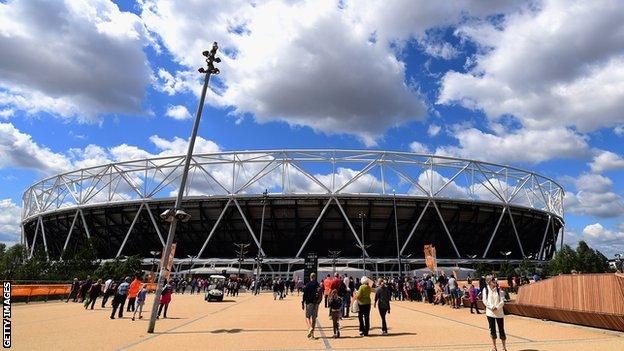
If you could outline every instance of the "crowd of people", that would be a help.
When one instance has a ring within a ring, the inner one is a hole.
[[[88,275],[83,281],[74,277],[66,302],[72,301],[83,304],[85,309],[93,310],[98,298],[102,297],[100,306],[103,310],[109,301],[111,310],[110,319],[123,318],[124,308],[126,313],[132,313],[132,321],[136,319],[138,312],[138,318],[143,319],[143,309],[148,293],[148,285],[142,281],[142,274],[138,273],[133,277],[127,277],[118,280],[110,278],[105,281],[99,279],[95,281]],[[158,318],[162,315],[167,318],[168,309],[173,293],[184,294],[188,288],[191,294],[199,294],[202,290],[207,292],[208,284],[208,279],[197,278],[181,279],[176,277],[166,282],[163,286],[159,303]],[[237,293],[237,288],[232,287],[232,294]]]
[[[249,289],[255,293],[261,290],[272,290],[274,300],[283,300],[288,294],[303,293],[301,306],[305,313],[308,329],[308,338],[313,338],[320,304],[326,308],[328,317],[332,320],[334,338],[340,338],[340,321],[345,318],[349,318],[351,313],[357,315],[359,326],[359,336],[369,336],[371,307],[377,310],[380,317],[382,335],[387,335],[389,330],[386,316],[391,312],[391,301],[402,301],[406,300],[450,307],[454,309],[463,308],[466,300],[470,313],[482,314],[479,305],[479,300],[483,304],[493,344],[495,349],[497,337],[501,339],[504,351],[506,350],[503,305],[508,296],[491,275],[481,277],[475,280],[469,278],[460,283],[454,273],[449,275],[442,271],[437,275],[425,275],[421,277],[379,277],[372,279],[365,276],[358,278],[340,274],[328,275],[319,282],[315,274],[310,275],[309,280],[305,285],[300,279],[263,278],[259,280],[227,279],[222,287],[226,296],[238,296],[240,289]],[[97,300],[101,296],[100,308],[106,308],[106,304],[111,300],[111,310],[110,319],[123,318],[124,311],[132,314],[132,320],[143,318],[143,309],[148,293],[147,285],[142,280],[142,273],[120,279],[94,280],[89,276],[80,282],[76,277],[72,284],[70,293],[66,300],[82,303],[85,309],[93,310]],[[175,276],[163,285],[157,316],[166,318],[173,294],[183,294],[189,289],[191,294],[207,293],[210,280],[199,277],[182,279]],[[507,277],[507,286],[513,291],[524,282],[520,278]],[[533,280],[538,281],[540,276],[534,275]]]
[[[388,335],[388,325],[386,317],[391,312],[391,301],[401,301],[406,300],[437,305],[446,305],[453,309],[463,308],[466,300],[471,314],[482,314],[479,307],[479,300],[483,304],[494,349],[498,337],[502,342],[503,350],[506,350],[506,339],[503,308],[508,293],[501,288],[497,280],[491,275],[483,276],[476,280],[468,279],[460,284],[454,273],[448,276],[443,271],[438,275],[425,275],[421,277],[379,277],[373,280],[365,276],[359,279],[336,273],[333,277],[329,275],[319,282],[315,274],[310,275],[310,279],[303,289],[301,307],[304,311],[308,330],[307,337],[313,339],[318,315],[319,305],[324,304],[332,321],[334,338],[340,338],[340,320],[349,317],[349,313],[357,313],[359,325],[359,335],[363,337],[368,336],[370,331],[370,317],[371,307],[377,310],[380,317],[382,335]],[[510,283],[511,291],[517,285]],[[539,281],[539,276],[533,278]]]

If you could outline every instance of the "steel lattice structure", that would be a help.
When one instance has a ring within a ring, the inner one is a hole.
[[[395,231],[393,216],[397,215],[402,255],[410,252],[422,255],[418,245],[429,242],[437,243],[439,257],[450,262],[465,261],[468,255],[485,260],[501,259],[500,251],[512,251],[511,258],[518,260],[528,256],[541,261],[551,256],[559,233],[564,227],[563,188],[553,180],[532,172],[508,166],[472,160],[404,152],[348,150],[271,150],[267,151],[239,151],[197,154],[192,157],[184,207],[192,216],[192,221],[181,226],[177,257],[198,256],[197,263],[230,260],[233,253],[227,242],[247,239],[267,261],[298,263],[307,251],[323,249],[323,242],[341,250],[348,243],[361,244],[362,233],[372,246],[365,256],[385,262],[393,256],[391,246]],[[164,243],[165,226],[157,215],[174,201],[185,156],[171,156],[112,163],[63,173],[41,180],[27,189],[23,195],[22,236],[31,256],[39,246],[50,259],[59,259],[65,251],[78,249],[88,239],[97,238],[101,258],[111,258],[126,254],[144,254]],[[269,204],[264,243],[259,242],[260,210],[265,188]],[[347,261],[358,257],[357,249],[343,249]],[[358,213],[364,213],[367,219],[363,229],[359,224]],[[397,212],[392,210],[396,200]]]

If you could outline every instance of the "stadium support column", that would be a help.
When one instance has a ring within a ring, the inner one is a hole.
[[[188,216],[181,208],[184,193],[194,146],[203,109],[206,94],[211,74],[219,74],[219,69],[214,67],[214,63],[220,63],[220,58],[215,57],[218,47],[215,41],[211,50],[201,53],[206,57],[207,69],[203,67],[199,69],[199,72],[205,75],[204,83],[187,151],[182,176],[174,208],[166,211],[162,216],[165,220],[170,222],[170,226],[163,254],[166,262],[171,253],[173,241],[178,220],[188,220]],[[150,320],[147,332],[150,333],[154,332],[159,302],[163,287],[165,270],[169,268],[164,263],[161,267],[151,312]]]
[[[393,190],[393,202],[395,233],[396,238],[397,256],[398,263],[399,279],[402,279],[403,275],[402,274],[402,266],[400,248],[399,242],[398,223],[398,218],[396,202],[396,192],[397,191]]]

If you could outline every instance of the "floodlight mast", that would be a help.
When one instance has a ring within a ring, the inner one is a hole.
[[[181,208],[191,160],[195,142],[202,113],[209,81],[212,74],[220,74],[219,69],[214,67],[214,62],[218,63],[222,60],[215,56],[218,49],[217,42],[214,42],[211,50],[202,53],[206,58],[207,68],[202,67],[198,71],[205,75],[203,87],[187,151],[181,180],[173,211],[169,211],[170,218],[165,218],[165,220],[170,222],[170,225],[166,244],[163,251],[163,263],[161,266],[157,284],[147,333],[152,333],[154,332],[159,304],[160,297],[161,297],[164,280],[164,274],[167,269],[168,259],[172,250],[172,246],[178,220],[188,220],[188,215],[184,218],[178,218],[177,211],[184,213]]]

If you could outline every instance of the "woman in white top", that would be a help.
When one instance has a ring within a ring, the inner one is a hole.
[[[489,274],[486,278],[487,284],[482,294],[483,301],[486,308],[486,314],[488,322],[493,345],[493,351],[497,351],[496,342],[497,337],[496,330],[496,326],[497,326],[504,351],[507,351],[506,346],[506,337],[504,327],[504,314],[503,310],[504,302],[504,292],[500,290],[496,282]]]

